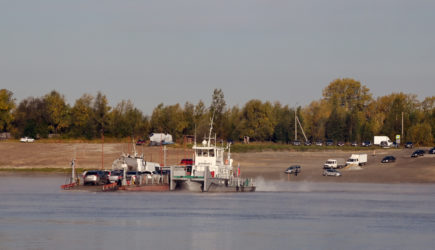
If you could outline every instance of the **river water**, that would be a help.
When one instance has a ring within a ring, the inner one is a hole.
[[[20,249],[221,249],[435,249],[435,185],[316,183],[302,182],[294,183],[257,181],[259,191],[254,193],[191,193],[181,192],[149,193],[98,193],[62,191],[58,187],[65,182],[62,177],[0,177],[0,250]]]

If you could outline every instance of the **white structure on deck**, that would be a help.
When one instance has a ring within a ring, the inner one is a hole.
[[[174,190],[177,185],[187,186],[188,190],[194,191],[194,190],[206,192],[210,191],[231,192],[251,192],[255,191],[255,187],[251,179],[242,179],[238,176],[234,176],[233,165],[233,160],[231,159],[230,144],[225,147],[223,145],[220,147],[216,145],[216,135],[213,139],[211,136],[213,125],[213,119],[211,120],[209,137],[203,141],[201,145],[194,144],[193,148],[194,152],[194,162],[191,167],[191,171],[185,166],[171,166],[171,174],[170,189]],[[228,150],[226,158],[225,156],[225,151]]]

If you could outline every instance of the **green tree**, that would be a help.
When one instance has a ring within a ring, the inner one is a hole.
[[[88,139],[93,139],[96,135],[95,122],[93,118],[93,111],[92,107],[93,101],[93,96],[88,94],[84,94],[78,99],[76,101],[71,111],[71,122],[70,133],[72,136],[77,138],[84,137]]]
[[[49,132],[45,105],[45,103],[42,99],[38,98],[29,97],[29,98],[22,100],[19,104],[17,108],[14,112],[14,125],[17,129],[17,134],[15,134],[16,137],[23,136],[29,136],[34,138],[43,137],[47,137]]]
[[[48,120],[47,121],[49,125],[49,130],[56,134],[69,126],[69,108],[65,101],[65,97],[57,92],[53,90],[53,91],[46,95],[43,99],[45,103],[46,112]]]
[[[222,90],[220,89],[214,89],[212,97],[212,102],[210,108],[210,116],[214,118],[214,130],[219,137],[222,137],[225,132],[223,129],[224,123],[225,123],[223,114],[224,114],[226,103],[224,99],[224,94]]]
[[[12,127],[13,116],[12,111],[15,107],[15,101],[12,96],[14,95],[11,91],[4,89],[0,89],[0,132],[3,132],[10,131]]]
[[[100,134],[105,132],[104,131],[108,128],[109,120],[109,112],[111,108],[108,104],[108,102],[107,97],[100,92],[98,92],[96,97],[95,98],[93,108],[93,116],[96,126],[96,134]]]
[[[430,124],[428,123],[420,123],[412,126],[409,130],[409,139],[415,143],[421,145],[429,145],[433,142],[432,129]]]
[[[263,103],[259,100],[252,100],[246,103],[242,111],[240,134],[242,136],[248,136],[254,140],[260,141],[271,140],[273,135],[275,125],[275,121],[273,119],[273,110],[272,106],[269,102]]]
[[[120,138],[130,136],[134,137],[141,136],[146,132],[144,130],[146,126],[144,123],[144,118],[142,112],[135,108],[133,104],[130,100],[127,101],[123,100],[115,107],[111,113],[111,117],[110,121],[111,123],[110,130],[112,134],[116,137]]]

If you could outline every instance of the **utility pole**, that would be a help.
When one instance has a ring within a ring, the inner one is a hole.
[[[294,111],[295,115],[295,141],[297,141],[297,114],[296,110],[297,108],[297,104]]]
[[[404,112],[402,112],[402,116],[401,125],[402,129],[401,130],[401,139],[404,140],[403,135],[404,137]]]
[[[101,132],[102,140],[102,156],[101,160],[102,158],[101,162],[102,166],[101,164],[101,169],[104,169],[104,131],[102,128]]]

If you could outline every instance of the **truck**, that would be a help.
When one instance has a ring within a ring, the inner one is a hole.
[[[361,166],[366,164],[367,162],[367,154],[352,154],[348,160],[347,159],[346,165],[354,166],[357,165]]]
[[[393,146],[393,143],[388,136],[374,136],[374,145],[382,146],[385,147],[389,147]]]
[[[343,159],[328,159],[323,166],[324,169],[332,169],[343,168],[345,165],[345,160]]]
[[[150,136],[150,145],[152,146],[156,146],[169,144],[173,144],[173,140],[172,135],[163,133],[152,133]]]

